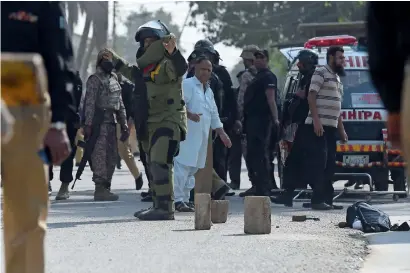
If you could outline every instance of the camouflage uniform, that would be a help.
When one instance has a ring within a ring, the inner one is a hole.
[[[117,139],[116,124],[119,122],[122,128],[126,128],[126,114],[121,95],[121,88],[114,73],[108,74],[103,71],[100,67],[97,67],[97,71],[87,79],[86,92],[84,104],[85,126],[92,126],[93,119],[96,108],[104,109],[104,117],[100,129],[99,135],[93,151],[91,155],[91,162],[93,174],[93,180],[96,186],[94,197],[96,201],[99,200],[117,200],[119,197],[109,192],[109,189],[116,164],[118,152],[117,149]],[[99,62],[103,55],[107,53],[104,49],[98,54],[97,63]]]
[[[167,54],[163,45],[163,40],[160,39],[151,44],[140,58],[137,59],[137,65],[132,65],[114,54],[114,64],[117,60],[116,70],[123,74],[126,78],[136,81],[134,74],[136,69],[144,70],[144,79],[146,83],[148,99],[148,133],[146,139],[141,139],[143,150],[147,152],[148,162],[152,177],[152,195],[154,203],[154,208],[141,213],[135,214],[140,220],[174,220],[173,165],[173,159],[177,154],[179,147],[179,143],[185,139],[187,127],[186,122],[187,121],[185,104],[183,100],[181,85],[182,77],[184,73],[178,73],[173,61],[172,57],[181,52],[177,51],[171,56]],[[143,69],[153,65],[153,69],[149,70]]]

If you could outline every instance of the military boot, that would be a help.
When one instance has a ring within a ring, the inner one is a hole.
[[[141,189],[143,185],[143,177],[141,173],[135,180],[136,189],[137,191]]]
[[[119,198],[119,196],[109,191],[106,186],[98,184],[95,187],[94,197],[94,201],[117,201]]]
[[[151,208],[151,209],[140,213],[137,217],[139,219],[145,221],[158,221],[175,220],[174,213],[175,212],[170,212],[167,210],[162,209],[158,208]]]
[[[142,198],[141,201],[142,202],[153,202],[152,192],[150,191],[149,190],[149,194]]]
[[[142,209],[134,213],[134,217],[138,217],[140,214],[152,209],[153,209],[153,207],[149,207],[149,208]]]
[[[70,197],[69,194],[69,183],[62,183],[58,192],[56,196],[55,200],[66,200]]]

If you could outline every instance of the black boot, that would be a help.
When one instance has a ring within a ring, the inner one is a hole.
[[[239,190],[240,188],[240,182],[238,181],[231,181],[231,183],[227,185],[233,190]]]
[[[240,197],[253,196],[255,195],[256,189],[253,185],[252,187],[244,192],[241,192],[239,195]]]
[[[181,202],[176,202],[175,205],[175,210],[179,211],[180,212],[194,212],[194,209],[186,204],[187,203]]]
[[[141,173],[138,178],[135,179],[136,191],[137,189],[137,191],[141,189],[143,185],[143,177]]]
[[[152,192],[150,190],[148,193],[148,195],[147,195],[141,199],[141,202],[153,202],[152,196]]]
[[[152,208],[152,209],[145,211],[139,214],[137,217],[138,218],[143,221],[158,221],[175,220],[174,213],[175,212],[170,212],[167,210],[162,209],[158,208]]]
[[[150,191],[145,191],[147,192],[141,192],[141,197],[143,198],[149,195],[150,193]]]
[[[282,194],[275,198],[276,197],[271,197],[271,202],[277,204],[282,204],[287,207],[293,207],[293,192],[288,192],[286,191],[282,193]]]
[[[70,197],[69,192],[69,183],[62,183],[60,187],[59,191],[56,196],[55,200],[66,200]]]
[[[312,211],[313,210],[330,210],[334,208],[323,202],[324,203],[315,204],[311,204]]]
[[[138,217],[140,214],[152,209],[154,208],[152,207],[148,207],[150,208],[143,209],[138,211],[134,213],[134,217]]]

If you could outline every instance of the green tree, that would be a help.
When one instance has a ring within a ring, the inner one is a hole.
[[[66,1],[62,3],[65,10],[69,30],[73,34],[74,26],[78,25],[79,14],[85,15],[85,23],[79,46],[75,54],[76,65],[81,74],[82,78],[86,78],[87,70],[91,61],[92,55],[95,49],[99,50],[106,46],[107,46],[108,34],[108,1],[97,1],[93,2],[87,1]],[[91,31],[93,35],[91,41],[89,38]]]
[[[347,2],[334,1],[324,2],[314,1],[316,2],[286,1],[279,2],[273,1],[248,1],[244,2],[226,1],[191,1],[190,5],[192,9],[190,25],[198,27],[213,43],[223,42],[226,45],[241,47],[248,44],[269,45],[273,43],[296,41],[301,36],[297,28],[300,23],[313,23],[347,21],[364,20],[366,9],[363,1]]]
[[[127,29],[127,35],[124,37],[120,37],[117,39],[123,41],[117,43],[117,49],[119,53],[121,52],[125,58],[130,61],[134,61],[136,57],[136,52],[139,46],[139,44],[135,40],[135,34],[139,26],[140,26],[149,21],[154,20],[160,20],[167,25],[170,31],[174,33],[178,37],[180,37],[181,31],[178,25],[173,23],[171,14],[162,9],[162,8],[154,12],[148,12],[143,6],[139,12],[133,12],[128,15],[124,23]],[[178,46],[182,52],[182,49],[179,43]]]

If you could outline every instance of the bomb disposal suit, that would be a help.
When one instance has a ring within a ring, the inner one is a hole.
[[[187,69],[186,61],[177,48],[170,55],[163,45],[171,41],[173,36],[164,24],[159,21],[151,21],[141,26],[137,31],[135,39],[141,46],[137,53],[137,63],[132,65],[114,54],[115,69],[136,83],[134,93],[137,99],[134,103],[136,108],[134,119],[139,119],[136,125],[138,137],[142,142],[143,150],[147,153],[149,166],[153,180],[151,185],[154,204],[153,208],[134,215],[143,220],[174,220],[173,167],[173,159],[177,155],[180,141],[185,139],[187,126],[186,111],[181,88],[182,77]],[[144,49],[144,42],[148,38],[156,40]],[[140,84],[141,74],[145,85]],[[143,108],[147,109],[146,113],[142,112]],[[146,120],[140,119],[146,115]]]

